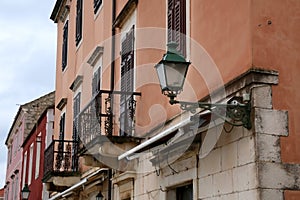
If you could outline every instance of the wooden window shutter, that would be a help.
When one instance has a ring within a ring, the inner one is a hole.
[[[100,7],[102,3],[102,0],[94,0],[94,14],[96,14]]]
[[[74,118],[76,118],[80,111],[80,107],[81,93],[79,92],[75,97],[73,101],[73,112]]]
[[[73,124],[73,136],[72,136],[74,141],[78,141],[79,137],[78,139],[78,127],[79,123],[78,116],[80,112],[80,105],[81,97],[81,93],[78,93],[74,99],[73,102],[73,119],[74,117]]]
[[[73,101],[73,118],[74,116],[73,125],[73,133],[72,138],[74,142],[79,142],[79,134],[78,136],[79,130],[79,116],[78,118],[80,111],[81,93],[79,92],[75,97]],[[78,143],[73,143],[72,148],[72,170],[74,170],[76,171],[78,164],[78,155],[77,157],[78,149]]]
[[[62,71],[64,71],[65,67],[66,69],[67,63],[67,59],[68,43],[68,21],[66,21],[66,22],[63,29],[63,38],[62,53]]]
[[[101,77],[101,67],[99,67],[95,73],[94,73],[92,81],[92,95],[98,94],[97,93],[100,91],[101,87],[100,89]]]
[[[76,13],[76,45],[78,45],[82,38],[82,20],[83,0],[77,0]]]
[[[178,48],[177,49],[181,54],[185,56],[186,54],[186,41],[185,37],[186,33],[186,0],[168,0],[168,42],[172,41],[177,43],[178,44]]]
[[[65,113],[61,116],[60,123],[60,129],[59,140],[64,140],[65,125]]]
[[[133,89],[134,83],[134,38],[135,40],[134,33],[134,28],[135,30],[134,24],[127,34],[126,35],[121,45],[121,55],[122,53],[121,60],[121,91],[128,92],[133,92],[134,88]],[[130,106],[131,102],[132,104],[133,99],[132,95],[124,94],[121,95],[120,110],[120,135],[130,135],[132,134],[133,124],[133,120],[130,114],[131,113]]]
[[[97,72],[95,72],[93,76],[92,83],[92,95],[95,95],[96,94],[96,90],[97,76],[96,77]]]
[[[77,131],[78,120],[78,116],[80,112],[80,105],[81,97],[81,93],[78,93],[75,97],[73,101],[73,119],[74,117],[73,124],[73,134],[76,134],[76,138],[77,137],[77,133],[76,129]],[[73,138],[75,138],[74,136]]]
[[[173,41],[174,41],[173,33],[174,27],[174,18],[173,20],[174,12],[174,0],[168,0],[168,9],[167,13],[168,17],[168,42]]]
[[[62,157],[63,153],[64,145],[65,129],[65,114],[64,112],[60,119],[60,130],[59,137],[58,152],[59,150],[58,156],[61,157]]]
[[[121,91],[132,92],[133,90],[133,83],[134,75],[133,71],[134,65],[134,26],[133,26],[130,31],[126,34],[125,38],[122,42],[122,53],[121,74]]]
[[[97,70],[97,77],[96,81],[97,79],[96,86],[96,92],[98,93],[100,90],[101,76],[101,68],[100,66]]]

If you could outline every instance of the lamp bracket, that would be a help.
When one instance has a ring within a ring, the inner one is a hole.
[[[251,114],[251,105],[250,101],[245,101],[243,102],[241,97],[234,97],[228,101],[229,102],[224,104],[220,103],[216,103],[196,102],[179,101],[175,100],[176,95],[171,95],[170,97],[169,95],[171,105],[176,104],[180,104],[181,109],[184,110],[190,111],[191,113],[195,113],[197,108],[201,108],[204,110],[208,110],[224,120],[226,122],[234,126],[242,126],[248,129],[252,127],[250,118]]]

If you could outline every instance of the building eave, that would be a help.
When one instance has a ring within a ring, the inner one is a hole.
[[[52,19],[56,24],[58,20],[58,16],[63,4],[63,1],[65,0],[57,0],[54,7],[50,17],[51,21]]]
[[[52,105],[45,108],[45,109],[38,119],[34,126],[31,130],[29,134],[25,137],[23,142],[21,146],[22,147],[26,146],[25,145],[31,137],[35,132],[35,131],[40,124],[44,117],[46,116],[49,109],[54,109],[54,104]]]
[[[11,126],[5,142],[6,147],[8,144],[9,138],[10,138],[15,126],[19,119],[19,117],[22,113],[23,111],[24,113],[24,110],[28,109],[28,108],[33,106],[33,104],[41,99],[45,98],[51,95],[55,95],[55,91],[53,91],[40,97],[27,103],[20,105],[20,106],[16,115],[15,116],[14,120]],[[35,119],[38,120],[38,119],[39,118]]]

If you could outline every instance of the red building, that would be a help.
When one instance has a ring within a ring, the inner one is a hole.
[[[47,199],[47,196],[43,197],[47,193],[43,193],[43,186],[42,182],[44,161],[44,154],[45,146],[49,144],[52,139],[53,125],[54,114],[54,110],[53,106],[48,108],[43,112],[38,121],[36,125],[25,140],[22,146],[23,148],[22,177],[22,189],[26,183],[29,185],[30,193],[29,199],[35,200],[42,199]]]
[[[3,200],[4,198],[4,188],[1,188],[0,191],[0,200]]]

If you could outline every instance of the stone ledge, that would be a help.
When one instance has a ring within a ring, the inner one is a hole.
[[[224,88],[227,96],[230,96],[250,86],[260,85],[277,85],[279,82],[278,76],[279,74],[277,71],[261,69],[256,68],[252,68],[230,81],[228,82],[222,87],[216,90],[209,95],[200,100],[202,101],[206,101],[212,97],[213,95],[214,99],[219,99],[221,99],[220,100],[224,98]]]
[[[288,113],[287,111],[275,110],[256,108],[254,110],[255,119],[254,120],[254,124],[255,132],[257,133],[261,133],[274,135],[283,136],[288,136]]]
[[[258,162],[259,184],[260,188],[267,189],[282,189],[299,190],[300,186],[300,165],[298,164],[284,164],[278,163],[264,162],[260,162],[259,164]]]

